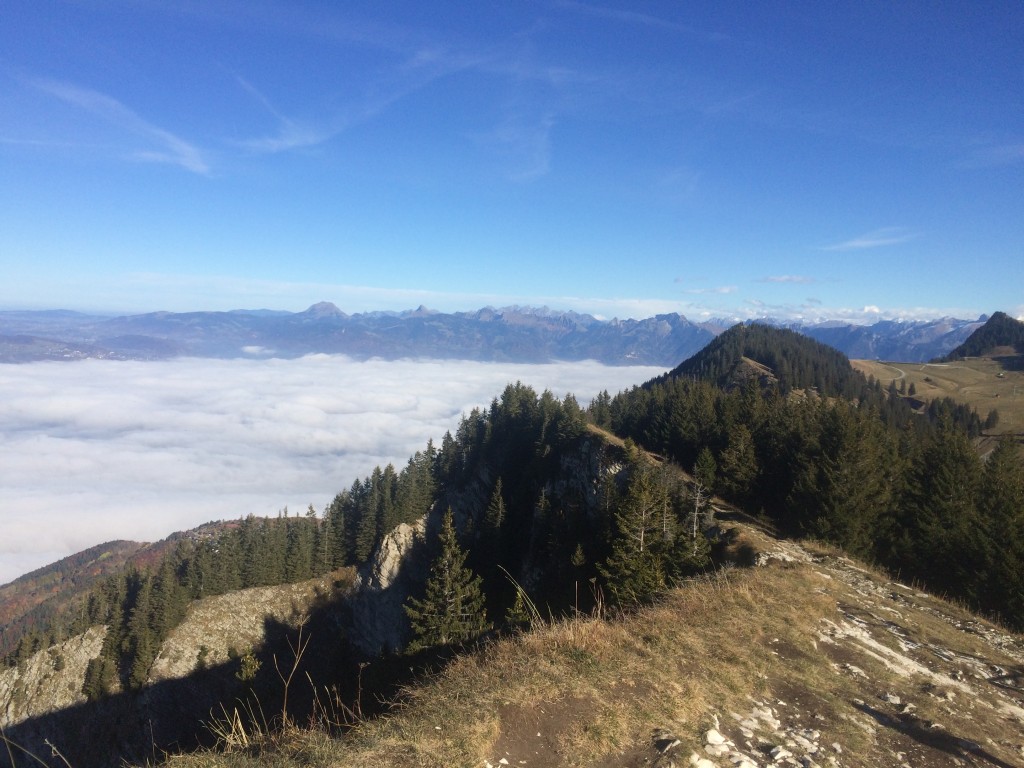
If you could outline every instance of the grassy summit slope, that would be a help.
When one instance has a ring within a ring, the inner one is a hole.
[[[732,549],[762,567],[733,568],[674,590],[658,604],[624,617],[577,617],[494,642],[475,653],[456,659],[433,678],[409,689],[391,715],[362,723],[342,738],[320,730],[297,730],[263,741],[250,749],[176,757],[169,763],[176,768],[227,766],[512,766],[771,765],[809,765],[1020,766],[1024,758],[1024,638],[1003,631],[956,606],[893,582],[831,549],[780,542],[749,524],[733,525]]]

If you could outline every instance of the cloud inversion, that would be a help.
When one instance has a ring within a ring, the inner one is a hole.
[[[155,540],[210,520],[275,514],[284,507],[299,514],[311,503],[320,512],[335,494],[380,465],[392,462],[398,469],[431,438],[439,442],[446,430],[454,430],[461,415],[476,406],[486,407],[511,382],[520,380],[538,390],[551,389],[558,397],[572,391],[583,405],[602,388],[614,392],[664,372],[651,367],[608,367],[595,363],[523,365],[445,361],[354,362],[345,357],[318,355],[295,360],[182,360],[166,362],[87,361],[0,366],[0,452],[5,530],[0,547],[0,583],[84,548],[113,539]]]

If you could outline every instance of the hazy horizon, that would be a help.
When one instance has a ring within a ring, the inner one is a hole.
[[[448,314],[469,314],[488,309],[497,311],[516,310],[561,313],[575,313],[589,315],[600,321],[623,320],[646,320],[656,315],[610,316],[568,307],[545,304],[518,304],[473,306],[447,310],[423,304],[398,308],[383,308],[349,309],[324,299],[296,309],[273,306],[234,306],[214,309],[196,306],[175,310],[158,307],[130,311],[113,308],[86,309],[67,306],[45,305],[26,307],[0,305],[0,312],[70,312],[99,317],[116,317],[152,314],[166,312],[178,314],[201,313],[262,313],[298,314],[308,310],[317,304],[330,303],[346,314],[379,314],[401,315],[425,310],[433,313]],[[999,310],[1014,317],[1014,310],[997,307],[975,314],[930,314],[926,311],[913,311],[904,314],[885,312],[876,307],[866,307],[859,310],[808,312],[799,315],[781,316],[748,312],[741,316],[734,313],[709,314],[703,317],[694,317],[672,308],[656,314],[679,314],[696,323],[711,323],[771,320],[782,322],[830,323],[860,325],[868,325],[883,321],[908,322],[928,322],[949,318],[968,321],[990,316]],[[1024,322],[1024,304],[1015,318]]]

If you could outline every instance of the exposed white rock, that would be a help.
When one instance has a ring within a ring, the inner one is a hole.
[[[727,740],[717,729],[709,729],[705,735],[705,743],[711,745],[723,745]]]
[[[793,754],[783,746],[776,746],[769,753],[774,761],[778,762],[793,756]]]
[[[351,601],[353,620],[349,639],[364,652],[373,656],[381,651],[396,652],[403,648],[406,638],[402,635],[406,622],[403,606],[408,596],[398,577],[404,568],[413,567],[408,556],[418,540],[422,540],[427,524],[427,515],[414,524],[401,524],[385,537],[373,555],[371,561],[360,569],[353,589],[354,595]]]

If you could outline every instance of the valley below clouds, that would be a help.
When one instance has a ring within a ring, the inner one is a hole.
[[[89,546],[116,539],[152,541],[211,520],[277,514],[282,508],[301,515],[311,503],[319,513],[335,494],[389,461],[401,470],[410,455],[455,429],[461,416],[477,406],[485,407],[511,382],[519,381],[561,397],[571,391],[583,406],[603,388],[613,393],[664,372],[660,367],[610,367],[592,362],[533,365],[450,361],[355,361],[342,356],[315,355],[293,360],[180,359],[163,362],[126,362],[102,360],[0,366],[0,484],[3,530],[0,540],[0,584]]]

